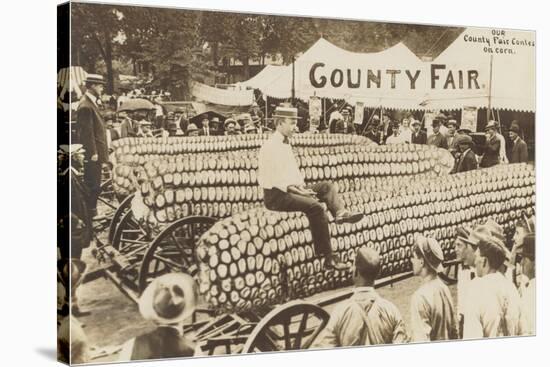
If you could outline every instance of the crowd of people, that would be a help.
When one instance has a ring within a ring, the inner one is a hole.
[[[352,298],[340,303],[331,314],[328,325],[316,341],[316,347],[332,347],[477,338],[534,334],[535,275],[534,218],[526,218],[516,229],[512,251],[507,250],[503,228],[491,219],[475,228],[459,228],[455,242],[457,258],[462,263],[458,283],[458,298],[456,303],[442,278],[443,250],[435,239],[419,235],[415,239],[411,261],[414,275],[421,279],[421,286],[412,295],[410,301],[410,325],[406,325],[398,308],[389,300],[384,299],[374,290],[374,282],[380,274],[381,257],[374,249],[364,246],[357,251],[353,268],[355,286]],[[86,81],[87,90],[77,112],[78,136],[83,149],[83,180],[81,200],[82,208],[74,212],[73,239],[73,257],[90,243],[90,235],[79,232],[79,224],[90,227],[91,220],[97,213],[97,201],[100,190],[102,165],[107,163],[110,142],[122,137],[141,136],[170,135],[183,134],[188,136],[251,133],[263,132],[265,125],[260,116],[252,115],[245,122],[234,119],[203,118],[199,125],[185,120],[182,111],[166,114],[161,107],[152,111],[133,111],[106,116],[98,104],[105,84],[101,76],[89,75]],[[306,187],[288,140],[297,131],[298,109],[281,105],[275,111],[270,129],[274,131],[259,151],[258,183],[264,191],[264,203],[268,209],[278,211],[301,211],[309,218],[316,256],[324,257],[325,268],[341,270],[349,269],[331,251],[325,203],[337,224],[358,222],[364,214],[349,212],[330,181]],[[141,295],[139,310],[143,317],[158,325],[155,330],[132,338],[122,349],[121,360],[179,357],[200,354],[201,348],[183,335],[183,324],[194,311],[197,300],[194,279],[182,274],[169,274],[155,279]],[[511,155],[506,157],[498,125],[492,120],[486,127],[486,141],[483,154],[479,159],[472,150],[472,138],[458,127],[456,121],[440,115],[433,120],[433,133],[427,136],[418,120],[408,117],[399,123],[378,120],[366,135],[377,144],[396,144],[400,143],[429,144],[450,150],[456,157],[455,173],[505,162],[527,161],[527,149],[517,124],[511,124],[510,137],[514,143]],[[356,134],[350,110],[346,109],[331,122],[329,129],[336,133]],[[86,359],[86,340],[84,333],[74,353],[83,353],[72,361]],[[71,264],[74,274],[85,272],[77,258]],[[79,317],[78,301],[73,298],[72,317]]]

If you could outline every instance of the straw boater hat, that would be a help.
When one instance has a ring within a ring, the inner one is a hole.
[[[85,80],[85,83],[88,84],[101,84],[105,85],[106,83],[102,75],[96,74],[88,74]]]
[[[492,129],[496,131],[498,128],[498,123],[496,121],[492,120],[491,121],[490,120],[485,128],[485,131]]]
[[[145,319],[150,320],[160,325],[166,325],[175,324],[180,322],[191,316],[195,309],[196,303],[196,297],[193,278],[187,274],[179,273],[172,273],[163,275],[153,280],[143,293],[139,301],[139,311]]]
[[[194,131],[198,130],[198,127],[194,124],[192,123],[188,125],[187,129],[188,133],[190,131]]]
[[[458,124],[456,120],[454,119],[450,119],[448,122],[447,126],[449,127],[451,125],[455,126],[455,128],[458,127]]]
[[[438,273],[443,272],[443,265],[444,255],[440,245],[435,239],[419,235],[415,241],[415,245],[420,251],[427,265],[432,269]]]
[[[286,107],[278,106],[275,110],[274,114],[273,115],[274,118],[285,118],[296,119],[300,119],[300,117],[298,117],[298,112],[297,108],[291,107]]]
[[[417,125],[421,125],[420,121],[415,119],[412,119],[411,124],[411,126]]]
[[[226,119],[224,123],[224,127],[228,128],[228,125],[232,124],[236,126],[237,124],[236,120],[233,119],[233,118],[230,118]]]

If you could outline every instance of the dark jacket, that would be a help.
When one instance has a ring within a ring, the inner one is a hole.
[[[429,145],[433,145],[440,148],[447,149],[448,149],[447,141],[446,136],[445,136],[439,132],[440,133],[430,135],[427,140],[427,144]]]
[[[527,145],[524,140],[518,137],[516,141],[516,142],[513,143],[509,160],[509,163],[524,163],[528,161],[528,150]]]
[[[129,137],[135,137],[138,135],[139,129],[139,123],[136,121],[132,121],[127,118],[122,122],[120,127],[121,131],[120,137],[122,138]]]
[[[500,149],[500,142],[495,134],[492,139],[486,141],[483,151],[483,155],[480,163],[480,167],[483,168],[491,167],[498,164],[500,161],[499,157]]]
[[[182,357],[190,357],[194,355],[194,347],[189,340],[179,335],[176,329],[169,327],[162,327],[162,326],[150,332],[136,337],[131,357],[131,360],[158,359]]]
[[[353,122],[349,120],[346,124],[343,120],[337,120],[334,125],[334,133],[341,134],[354,134],[355,132],[355,127]]]
[[[421,130],[417,134],[413,131],[411,135],[411,143],[414,144],[426,144],[427,142],[427,136],[425,132]]]
[[[209,127],[209,136],[212,136],[219,135],[219,132],[211,127]],[[204,128],[200,128],[199,131],[199,136],[206,136],[206,134],[204,130]]]
[[[453,168],[453,173],[465,172],[467,171],[474,170],[478,168],[476,156],[474,152],[470,149],[466,151],[467,152],[461,154],[460,157],[456,163],[454,170]]]
[[[381,142],[381,134],[380,132],[376,132],[375,134],[374,130],[372,130],[365,134],[365,136],[377,144],[380,144]]]
[[[81,100],[77,112],[77,120],[80,142],[83,146],[85,150],[85,158],[89,160],[92,156],[98,154],[98,163],[104,163],[108,162],[108,151],[105,124],[98,108],[86,93]]]

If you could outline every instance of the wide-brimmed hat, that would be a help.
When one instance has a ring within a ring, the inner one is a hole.
[[[277,106],[272,117],[296,119],[300,119],[300,117],[298,117],[298,112],[297,108],[291,107],[287,107]]]
[[[456,127],[458,127],[458,124],[456,120],[454,119],[450,119],[447,124],[447,126],[454,125]]]
[[[226,127],[231,124],[237,125],[237,121],[231,118],[229,118],[225,120],[224,125]]]
[[[498,130],[498,123],[496,121],[492,120],[490,121],[489,121],[484,130],[487,131],[489,129],[494,129],[495,131]]]
[[[145,319],[150,320],[160,325],[167,325],[179,323],[193,314],[196,306],[196,295],[193,278],[187,274],[179,273],[172,273],[163,275],[153,280],[143,293],[139,300],[139,311]]]
[[[192,123],[191,123],[187,126],[187,130],[188,132],[191,131],[197,131],[198,129],[197,125],[196,125]]]
[[[439,245],[438,241],[432,238],[420,235],[415,238],[415,245],[420,251],[422,255],[428,266],[438,273],[443,272],[443,265],[444,255],[440,245]]]
[[[105,85],[106,83],[102,75],[98,74],[88,74],[85,80],[85,83],[88,84],[100,84]]]
[[[489,228],[490,233],[498,239],[503,242],[505,241],[505,236],[503,227],[495,221],[493,219],[489,218],[483,225],[484,226],[488,228]]]

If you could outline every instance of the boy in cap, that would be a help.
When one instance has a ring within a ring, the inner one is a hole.
[[[196,305],[196,293],[193,278],[186,274],[180,273],[172,273],[163,275],[153,280],[143,293],[139,301],[139,310],[144,319],[152,321],[157,327],[152,331],[138,336],[125,343],[119,357],[121,361],[185,357],[194,356],[195,345],[183,335],[183,322],[194,313]]]
[[[442,250],[439,244],[435,239],[418,235],[415,240],[411,258],[414,275],[419,276],[422,280],[422,285],[413,295],[411,299],[411,341],[416,342],[457,339],[457,322],[451,294],[447,286],[437,274],[443,271],[442,263],[444,258]]]
[[[464,172],[477,169],[478,168],[476,155],[472,150],[473,142],[472,138],[468,135],[464,134],[460,134],[454,139],[454,143],[457,150],[457,154],[458,156],[453,172],[454,173]]]
[[[483,154],[479,166],[482,168],[486,168],[491,167],[500,163],[500,154],[501,144],[500,140],[496,137],[497,130],[497,126],[496,121],[490,121],[485,128],[486,136],[486,142],[483,150]]]
[[[520,318],[520,300],[518,292],[512,281],[508,279],[499,271],[506,260],[506,249],[501,242],[492,238],[487,237],[480,240],[476,252],[476,258],[475,263],[477,279],[471,289],[469,296],[469,303],[466,307],[464,318],[464,339],[510,336],[521,335]]]
[[[535,335],[536,323],[535,317],[536,311],[536,299],[535,294],[536,290],[535,279],[535,233],[529,233],[524,237],[521,245],[518,249],[517,254],[521,259],[520,261],[522,273],[528,280],[521,294],[521,330],[524,335]]]
[[[338,224],[359,222],[364,216],[360,213],[351,213],[345,209],[344,203],[338,194],[336,186],[332,183],[327,181],[320,182],[306,187],[290,144],[290,139],[294,134],[298,117],[296,108],[290,107],[277,107],[273,116],[275,121],[276,130],[262,146],[259,153],[258,183],[264,191],[264,202],[267,209],[286,212],[297,211],[305,213],[309,220],[316,254],[325,258],[324,267],[342,270],[348,268],[331,251],[328,217],[321,203],[325,203]]]
[[[357,251],[354,267],[354,281],[355,285],[354,292],[351,298],[339,304],[332,313],[329,321],[316,346],[325,347],[360,346],[382,344],[392,344],[403,343],[407,341],[403,319],[397,307],[392,303],[378,295],[374,288],[374,283],[379,274],[381,266],[380,256],[377,251],[366,246],[362,246]]]
[[[396,122],[395,121],[392,125],[392,135],[388,136],[386,140],[386,144],[388,145],[397,144],[403,144],[408,143],[403,135],[401,135],[400,130],[401,130],[400,125]]]
[[[446,138],[440,131],[442,121],[438,119],[434,119],[432,123],[433,130],[433,134],[429,136],[427,140],[427,144],[435,146],[439,148],[447,149],[448,147]]]
[[[512,148],[509,161],[511,163],[528,163],[528,152],[527,145],[524,140],[520,136],[520,129],[518,125],[517,126],[517,121],[513,121],[509,131],[509,135],[513,145]]]
[[[421,124],[419,120],[413,119],[411,123],[412,128],[411,139],[411,143],[414,144],[426,144],[427,142],[427,136],[425,132],[421,130]]]

